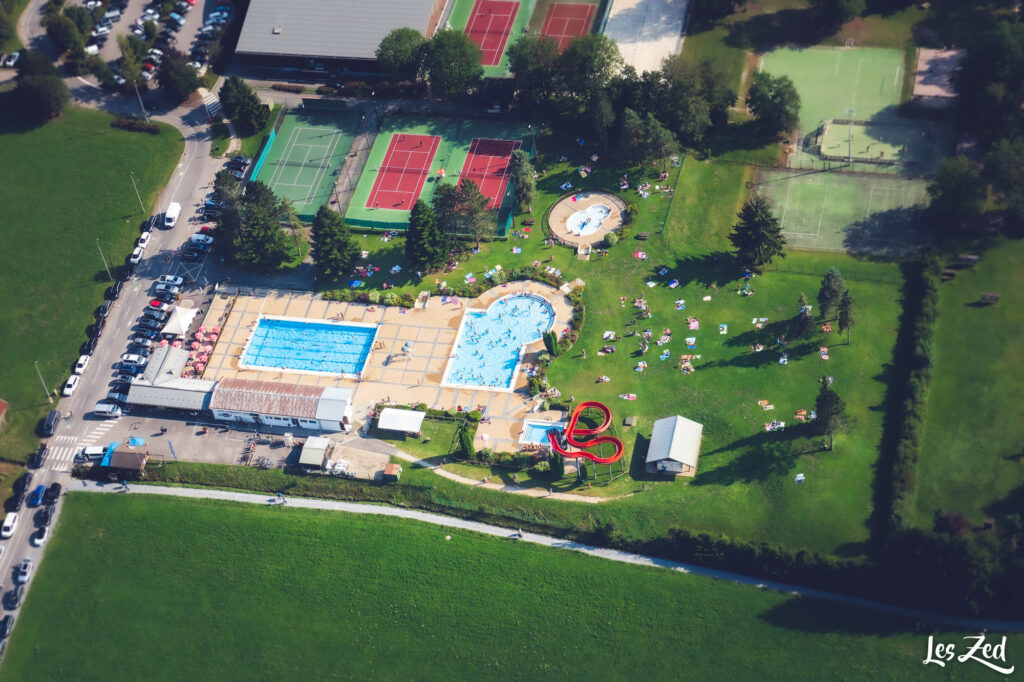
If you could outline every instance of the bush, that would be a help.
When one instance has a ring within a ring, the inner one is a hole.
[[[333,95],[337,93],[337,91],[334,87],[327,85],[320,85],[316,90],[317,95]]]
[[[374,290],[373,291],[365,292],[369,303],[377,304],[381,302],[382,292]]]
[[[553,331],[548,331],[543,335],[544,344],[551,356],[559,356],[560,351],[557,334]]]
[[[468,419],[472,422],[477,423],[482,419],[482,413],[477,410],[470,410],[467,415]]]
[[[464,427],[460,429],[459,436],[462,455],[467,459],[474,459],[476,455],[473,444],[473,436],[469,429]]]
[[[111,126],[117,128],[134,132],[141,132],[155,135],[160,134],[161,130],[157,124],[147,123],[141,120],[128,118],[117,118],[111,124]]]
[[[304,86],[296,84],[275,83],[270,87],[275,90],[294,93],[300,94],[306,91],[305,90]]]
[[[605,246],[609,248],[615,246],[619,240],[618,236],[613,232],[609,232],[604,238],[604,242]]]
[[[626,211],[626,224],[630,224],[634,222],[639,213],[639,206],[634,202],[630,202],[632,203],[627,204]]]

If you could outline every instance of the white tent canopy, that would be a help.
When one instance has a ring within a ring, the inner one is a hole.
[[[646,461],[649,470],[670,473],[694,473],[697,466],[702,438],[703,425],[678,415],[663,418],[655,421]]]
[[[193,320],[201,312],[196,308],[186,308],[176,305],[162,331],[163,334],[179,336],[185,336]]]
[[[385,430],[390,430],[411,433],[418,433],[421,429],[422,423],[426,415],[425,412],[416,411],[393,408],[385,408],[381,413],[378,419],[378,428]]]

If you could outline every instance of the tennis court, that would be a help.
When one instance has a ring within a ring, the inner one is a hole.
[[[556,2],[549,6],[540,33],[557,41],[559,45],[559,52],[563,51],[569,44],[575,38],[589,33],[597,7],[593,4]]]
[[[265,183],[277,196],[291,201],[301,219],[310,221],[321,206],[328,203],[339,171],[351,147],[359,120],[358,114],[346,111],[289,113],[275,136],[255,179]]]
[[[926,204],[926,181],[905,178],[816,171],[802,172],[765,171],[759,179],[759,192],[773,202],[775,214],[780,220],[789,247],[794,248],[889,256],[899,255],[921,243],[924,238],[917,222],[921,208]]]
[[[524,33],[524,29],[532,13],[535,0],[455,0],[448,21],[448,28],[463,31],[475,43],[480,47],[483,53],[481,60],[485,77],[508,77],[508,48]]]
[[[491,199],[489,209],[499,209],[508,183],[511,153],[522,146],[519,140],[513,141],[475,138],[471,142],[469,152],[459,177],[459,183],[464,179],[469,179],[477,183],[482,194]]]
[[[345,216],[350,225],[375,229],[403,230],[407,228],[411,209],[417,198],[430,204],[437,186],[442,183],[454,185],[464,177],[472,179],[491,200],[490,206],[497,209],[498,235],[504,234],[511,202],[504,200],[508,187],[508,165],[511,152],[532,140],[527,126],[489,119],[472,119],[426,118],[411,116],[394,116],[384,120],[370,150],[366,166],[355,188]]]
[[[420,195],[440,140],[437,136],[393,134],[382,164],[378,169],[375,182],[366,203],[368,208],[383,209],[410,210]]]

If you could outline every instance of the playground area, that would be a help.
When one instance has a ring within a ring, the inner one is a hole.
[[[448,28],[465,32],[482,50],[481,64],[484,68],[484,77],[506,77],[508,73],[508,61],[507,50],[525,31],[526,26],[533,13],[534,4],[533,0],[520,1],[516,0],[455,0],[448,21]]]
[[[316,110],[298,109],[286,115],[279,129],[269,138],[250,179],[265,182],[278,197],[291,201],[301,219],[310,221],[320,206],[328,203],[338,174],[351,147],[359,122],[359,113],[342,110]]]
[[[895,256],[903,253],[920,243],[922,236],[914,229],[918,209],[926,204],[926,185],[924,181],[904,178],[817,171],[794,172],[774,171],[763,173],[758,182],[760,194],[771,199],[790,248]]]
[[[508,165],[511,152],[529,143],[529,133],[525,126],[515,127],[503,122],[478,120],[391,118],[384,122],[369,153],[369,158],[346,214],[346,221],[355,226],[382,229],[406,229],[411,208],[419,198],[430,203],[438,183],[456,184],[465,177],[479,184],[481,192],[491,200],[489,207],[497,211],[497,234],[503,235],[510,217]]]

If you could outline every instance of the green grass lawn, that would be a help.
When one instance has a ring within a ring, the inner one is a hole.
[[[0,53],[4,53],[8,54],[14,51],[20,50],[24,47],[15,32],[7,41],[0,41]],[[18,19],[30,0],[14,0],[8,11],[12,24],[16,26]],[[8,3],[4,3],[6,8]]]
[[[0,673],[0,680],[51,679],[103,680],[260,679],[494,679],[616,679],[640,675],[648,679],[730,679],[753,676],[769,679],[909,679],[920,675],[928,634],[892,617],[667,571],[619,564],[570,552],[389,518],[207,501],[78,493],[70,495],[24,607]],[[978,665],[957,665],[942,672],[945,679],[980,679],[993,673]],[[1015,652],[1024,639],[1014,634],[1007,649]],[[960,634],[939,632],[935,636],[949,642]]]
[[[1024,242],[1001,239],[980,253],[981,262],[969,270],[960,270],[954,280],[941,286],[935,336],[935,361],[912,509],[916,524],[930,528],[935,510],[962,512],[976,524],[989,517],[998,518],[1020,510],[1024,494],[1024,461],[1020,458],[1024,436],[1024,425],[1019,416],[1024,400],[1024,384],[1020,379],[1024,364],[1020,340],[1024,334],[1024,318],[1020,315],[1024,282]],[[977,306],[980,292],[998,292],[1002,298],[997,305]]]
[[[252,159],[256,158],[268,136],[276,120],[281,105],[274,105],[271,110],[267,125],[263,129],[252,135],[241,139],[241,148],[235,153]],[[227,123],[217,123],[212,126],[212,133],[211,156],[220,157],[225,155],[231,139]]]
[[[36,360],[48,388],[58,388],[68,376],[109,281],[97,248],[97,239],[107,258],[119,266],[130,249],[146,214],[142,213],[128,173],[132,170],[146,208],[151,208],[159,190],[167,181],[184,148],[179,132],[165,125],[160,135],[145,135],[111,128],[109,115],[75,107],[40,128],[24,129],[5,116],[0,106],[0,145],[5,163],[0,164],[0,227],[4,244],[0,252],[0,336],[5,342],[5,350],[0,356],[0,396],[11,404],[5,428],[0,433],[0,450],[4,459],[24,461],[37,443],[35,428],[50,407],[33,365]]]

